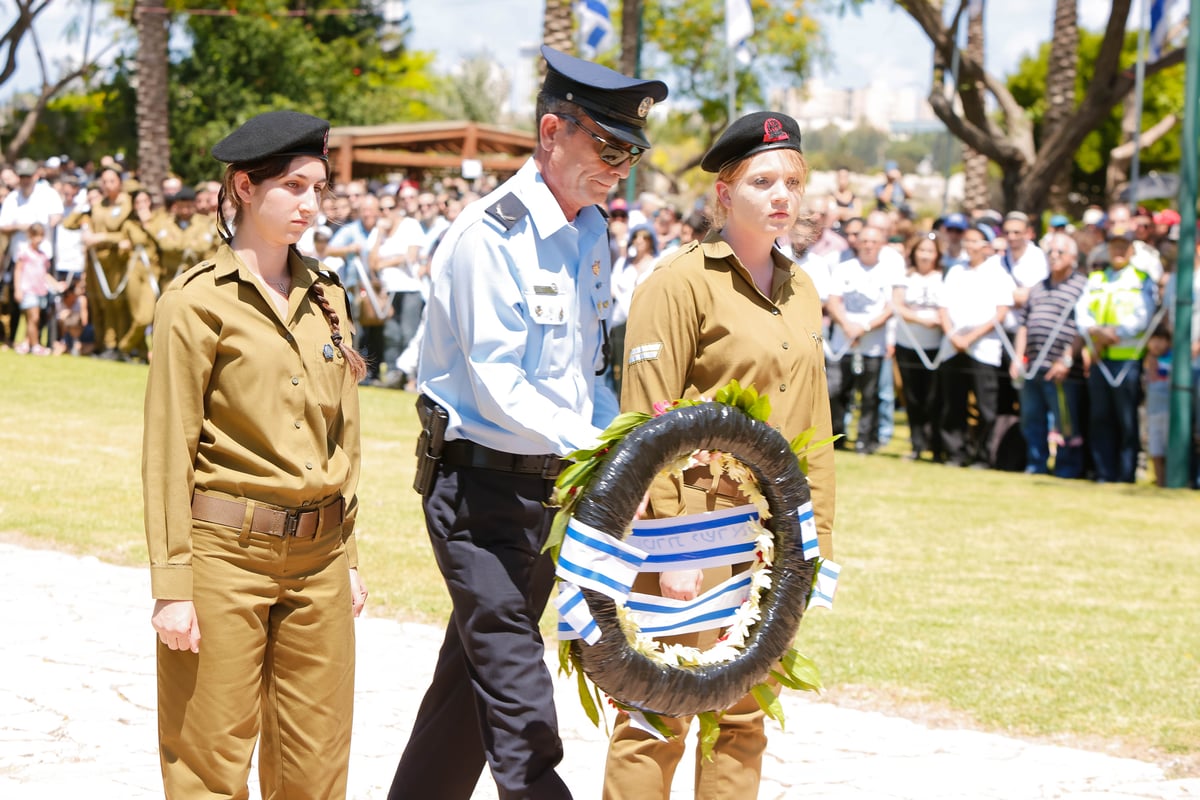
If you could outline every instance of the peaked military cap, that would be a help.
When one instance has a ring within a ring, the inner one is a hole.
[[[184,186],[177,193],[170,195],[165,198],[165,203],[169,206],[177,202],[186,201],[196,201],[196,191],[190,187]]]
[[[282,110],[263,113],[250,119],[215,145],[210,152],[217,160],[228,163],[240,163],[256,161],[269,157],[286,155],[295,156],[311,156],[328,159],[328,147],[329,123],[325,120],[304,113],[288,110]]]
[[[597,64],[576,58],[544,45],[540,50],[547,63],[547,72],[541,89],[548,95],[573,102],[585,109],[589,117],[605,130],[624,142],[647,150],[651,146],[644,134],[647,117],[653,104],[667,99],[668,87],[662,81],[631,78]]]
[[[801,134],[797,122],[785,114],[773,112],[755,112],[738,119],[721,135],[702,159],[701,166],[706,172],[717,173],[727,166],[763,151],[774,149],[790,149],[801,152]]]

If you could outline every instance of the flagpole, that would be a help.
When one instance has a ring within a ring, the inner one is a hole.
[[[1200,15],[1200,0],[1191,0],[1186,56],[1185,101],[1181,153],[1179,209],[1181,218],[1176,275],[1176,293],[1174,347],[1175,356],[1172,360],[1167,460],[1167,487],[1183,489],[1192,485],[1191,460],[1193,417],[1193,374],[1190,357],[1190,344],[1195,333],[1192,329],[1194,272],[1195,268],[1198,180],[1198,161],[1200,157],[1200,137],[1197,96],[1200,92],[1200,30],[1197,25]]]
[[[736,76],[735,71],[736,47],[728,47],[727,58],[728,113],[727,125],[732,124],[736,117]]]
[[[1137,202],[1137,186],[1140,175],[1140,143],[1142,126],[1144,87],[1146,44],[1147,34],[1150,21],[1150,0],[1142,0],[1142,22],[1140,26],[1138,41],[1138,50],[1136,63],[1135,96],[1136,122],[1133,137],[1134,148],[1132,157],[1129,186],[1129,203],[1132,211],[1136,214]]]

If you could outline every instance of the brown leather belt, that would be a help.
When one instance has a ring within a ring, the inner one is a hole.
[[[290,536],[303,539],[325,534],[341,525],[344,519],[345,504],[343,497],[339,496],[321,507],[305,509],[290,509],[254,502],[250,531],[281,537]],[[247,501],[227,499],[211,495],[195,493],[192,502],[192,515],[194,519],[212,523],[239,530],[243,528],[246,516]]]
[[[740,489],[740,485],[726,475],[722,475],[714,488],[712,475],[708,466],[700,465],[683,470],[683,480],[685,485],[700,489],[705,492],[732,499],[743,499]]]
[[[540,475],[544,479],[554,480],[568,464],[563,459],[555,455],[533,455],[515,454],[492,449],[468,440],[459,439],[446,442],[441,455],[442,462],[450,466],[464,466],[522,474]]]

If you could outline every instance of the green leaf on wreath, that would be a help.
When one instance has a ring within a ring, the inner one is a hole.
[[[595,726],[599,727],[599,711],[595,701],[587,684],[587,680],[582,670],[577,671],[577,682],[580,701],[583,708],[588,717]]]
[[[746,411],[751,418],[766,423],[770,417],[771,409],[771,405],[768,396],[764,394],[757,398]]]
[[[557,563],[559,551],[563,542],[570,517],[570,513],[565,510],[561,510],[555,516],[552,522],[551,530],[541,551],[550,553],[555,563]]]
[[[650,415],[643,412],[635,412],[631,411],[621,413],[613,420],[599,437],[602,442],[610,442],[622,439],[632,431],[650,419]]]
[[[796,688],[808,691],[819,691],[823,686],[817,666],[813,660],[791,648],[781,659],[780,664],[784,673],[793,681],[801,685]]]
[[[570,676],[573,671],[573,664],[571,656],[571,642],[568,640],[560,640],[558,644],[559,672],[560,675]]]
[[[720,730],[719,715],[715,712],[707,711],[696,715],[699,722],[699,744],[702,757],[709,761],[713,761],[713,751],[719,736]]]
[[[784,712],[778,697],[769,684],[764,682],[754,686],[750,691],[765,714],[771,718],[777,720],[782,728],[784,727]]]

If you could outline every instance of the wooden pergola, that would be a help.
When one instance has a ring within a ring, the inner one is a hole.
[[[365,126],[332,127],[328,142],[335,182],[345,182],[365,173],[377,173],[380,168],[425,169],[461,169],[464,160],[479,160],[484,172],[503,175],[515,173],[533,152],[536,141],[534,133],[466,121],[435,121]]]

